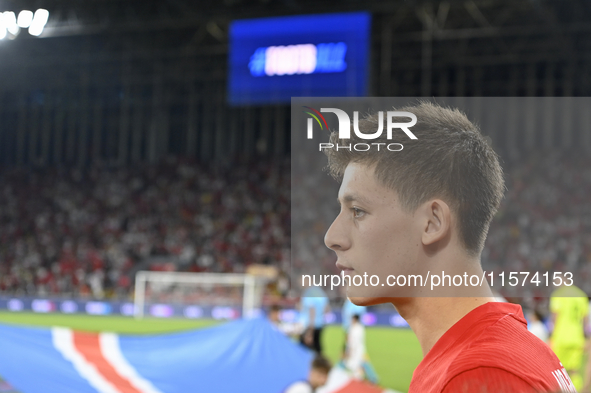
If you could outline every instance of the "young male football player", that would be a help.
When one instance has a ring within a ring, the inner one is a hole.
[[[417,139],[411,139],[399,130],[369,141],[356,133],[374,134],[380,127],[379,112],[359,121],[357,130],[347,140],[339,140],[337,132],[331,135],[331,144],[343,146],[372,142],[367,152],[344,148],[326,150],[332,175],[341,181],[338,197],[341,209],[325,236],[325,244],[337,254],[337,266],[353,279],[357,276],[379,276],[379,285],[350,285],[346,295],[357,305],[370,305],[391,302],[407,321],[419,340],[425,358],[415,370],[409,393],[502,392],[542,392],[575,391],[568,375],[550,348],[529,332],[520,305],[495,302],[489,285],[440,285],[432,292],[430,286],[416,285],[417,276],[426,277],[432,273],[466,277],[484,276],[479,260],[489,226],[504,193],[503,173],[496,154],[476,127],[461,112],[427,102],[395,110],[413,113],[418,120],[410,130]],[[393,141],[404,146],[401,151],[391,151],[384,147]],[[405,282],[414,275],[416,286]],[[401,116],[400,123],[409,121]]]

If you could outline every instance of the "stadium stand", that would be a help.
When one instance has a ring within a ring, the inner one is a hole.
[[[0,198],[0,236],[3,245],[0,256],[5,263],[0,265],[0,292],[16,294],[57,295],[102,298],[124,298],[129,296],[135,270],[140,263],[153,270],[173,270],[219,272],[244,272],[247,265],[256,263],[283,266],[287,271],[289,264],[289,181],[288,162],[238,163],[214,167],[175,161],[159,165],[112,169],[94,168],[87,171],[46,169],[34,171],[4,169],[0,175],[3,186]]]
[[[311,218],[316,220],[317,241],[300,248],[306,252],[294,255],[293,268],[290,272],[290,203],[289,162],[284,160],[269,160],[252,163],[201,164],[180,160],[169,160],[158,165],[118,168],[92,168],[87,171],[48,169],[29,171],[3,168],[0,177],[3,187],[0,196],[0,236],[3,245],[0,256],[6,263],[0,265],[0,291],[12,294],[57,295],[102,298],[129,298],[134,274],[139,264],[154,270],[216,272],[244,272],[247,266],[254,263],[278,266],[284,274],[289,272],[295,275],[310,267],[312,259],[317,270],[326,272],[333,268],[334,256],[322,243],[323,234],[336,206],[326,206],[326,216]],[[491,227],[483,257],[485,269],[540,270],[576,271],[587,285],[583,290],[591,291],[591,241],[582,234],[591,231],[591,203],[588,196],[591,191],[591,164],[587,158],[568,157],[558,154],[544,155],[540,154],[505,162],[508,191],[498,214]],[[284,296],[287,290],[278,290]]]

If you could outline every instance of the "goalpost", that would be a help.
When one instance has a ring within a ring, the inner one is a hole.
[[[211,292],[215,286],[233,289],[234,296],[241,285],[243,290],[238,295],[241,301],[243,318],[251,316],[262,306],[263,291],[267,280],[263,278],[247,274],[223,273],[199,273],[177,272],[142,271],[136,273],[135,281],[134,314],[135,318],[143,318],[145,306],[151,303],[149,296],[154,292],[158,294],[165,293],[169,300],[194,305],[204,305],[191,303],[190,294],[194,294],[200,291]],[[230,298],[226,299],[215,294],[211,298],[217,302],[232,302]],[[237,300],[235,295],[233,301]]]

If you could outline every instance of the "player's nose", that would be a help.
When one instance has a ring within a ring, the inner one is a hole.
[[[343,251],[349,249],[351,244],[350,240],[348,237],[344,226],[342,214],[339,214],[335,219],[332,224],[329,228],[325,235],[324,239],[325,245],[329,248],[334,251]]]

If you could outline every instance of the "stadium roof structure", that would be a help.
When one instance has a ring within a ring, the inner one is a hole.
[[[28,40],[24,37],[17,37],[19,41],[34,41],[13,46],[13,56],[4,56],[0,68],[37,68],[58,65],[111,62],[115,59],[123,62],[138,58],[151,62],[161,59],[195,58],[197,65],[196,78],[224,80],[226,76],[226,59],[229,21],[239,19],[286,15],[367,10],[374,14],[373,41],[373,95],[387,96],[401,90],[406,95],[431,95],[444,85],[450,95],[546,95],[543,88],[510,81],[519,78],[528,67],[534,70],[538,79],[546,79],[545,73],[565,74],[563,78],[573,80],[577,73],[585,73],[579,68],[589,62],[591,5],[585,0],[562,1],[552,0],[506,0],[432,1],[422,0],[366,1],[350,0],[342,2],[301,0],[228,0],[220,1],[154,0],[7,0],[0,7],[13,10],[44,7],[50,11],[50,19],[42,35],[43,40]],[[467,68],[475,69],[471,80],[483,80],[472,89],[458,82]],[[565,88],[575,95],[582,95],[589,87],[574,84]],[[504,92],[491,86],[490,82],[495,79],[509,81]],[[6,72],[0,73],[0,82],[6,83]]]
[[[225,0],[221,1],[159,0],[5,0],[0,3],[0,11],[44,8],[50,11],[49,21],[40,37],[21,34],[13,40],[0,40],[0,120],[11,123],[24,105],[26,113],[37,110],[34,106],[49,102],[59,111],[100,112],[102,107],[111,108],[112,123],[126,129],[132,120],[120,114],[140,108],[150,108],[143,117],[143,124],[165,124],[157,128],[188,128],[188,133],[218,134],[227,128],[256,141],[258,129],[272,129],[275,136],[268,140],[269,149],[282,156],[289,150],[287,105],[274,105],[233,109],[227,103],[229,28],[231,20],[274,16],[366,10],[373,13],[368,96],[394,96],[590,96],[591,91],[591,3],[585,0],[445,0],[441,1],[423,0],[346,0],[337,2],[326,0]],[[169,153],[198,154],[206,160],[221,152],[206,139],[203,144],[180,142]],[[3,162],[22,162],[11,156],[15,142],[4,141],[8,150]],[[256,142],[243,143],[244,154],[256,154]],[[165,149],[146,155],[156,160],[167,153]],[[104,124],[96,127],[105,129],[114,127]],[[81,119],[83,125],[94,121]]]

